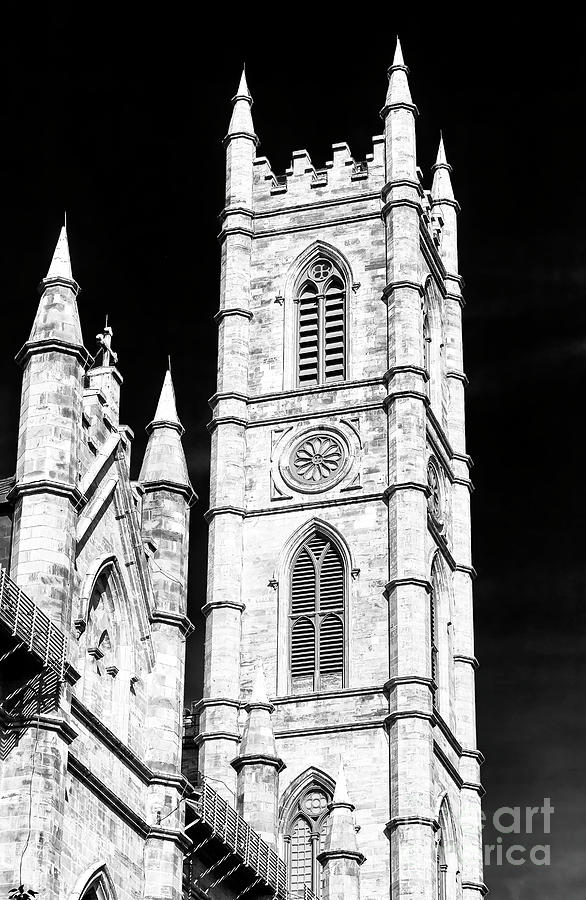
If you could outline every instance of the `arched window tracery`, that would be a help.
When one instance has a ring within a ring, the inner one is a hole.
[[[290,683],[292,693],[307,693],[344,687],[345,649],[345,610],[346,578],[343,558],[337,546],[323,532],[315,531],[302,545],[294,556],[291,573],[291,594],[289,615],[290,631]]]
[[[347,284],[342,272],[329,258],[321,257],[310,262],[302,273],[296,293],[297,309],[297,382],[300,387],[319,385],[344,380],[347,376],[347,330],[346,326]]]
[[[292,900],[304,897],[304,887],[310,890],[320,899],[323,891],[322,868],[317,858],[324,849],[329,819],[329,807],[332,797],[321,785],[311,784],[301,794],[293,808],[290,825],[285,836],[285,843],[288,848],[290,888]]]

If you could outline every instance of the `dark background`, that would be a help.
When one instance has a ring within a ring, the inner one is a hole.
[[[201,502],[192,511],[191,612],[198,629],[189,646],[188,697],[196,696],[201,677],[201,606],[205,590],[209,445],[207,400],[214,391],[219,264],[217,215],[223,205],[223,138],[244,58],[254,102],[253,114],[262,147],[278,174],[285,170],[293,150],[308,148],[316,165],[324,165],[333,142],[347,140],[357,160],[370,151],[370,136],[381,131],[380,117],[397,29],[401,36],[414,99],[419,108],[418,159],[429,184],[441,127],[459,201],[461,270],[466,280],[465,367],[470,380],[467,406],[469,451],[474,458],[473,533],[477,641],[479,746],[486,755],[484,808],[489,819],[498,807],[539,806],[549,796],[554,807],[551,834],[543,836],[543,818],[536,816],[533,834],[502,835],[504,847],[551,844],[551,866],[489,864],[484,877],[494,894],[507,900],[559,897],[583,898],[586,875],[586,801],[582,762],[585,748],[585,568],[582,557],[584,492],[582,428],[586,359],[584,179],[586,79],[580,22],[568,19],[531,25],[511,15],[494,23],[477,7],[474,19],[449,20],[437,10],[429,20],[376,12],[371,5],[339,9],[334,29],[332,8],[294,8],[282,19],[255,6],[247,19],[234,19],[228,8],[195,24],[171,8],[151,23],[143,12],[132,21],[87,7],[84,23],[63,17],[5,27],[0,49],[0,236],[2,351],[0,355],[0,476],[14,472],[20,379],[13,357],[28,337],[37,302],[36,286],[47,270],[65,208],[86,345],[91,351],[108,312],[124,378],[122,420],[134,428],[133,477],[137,475],[146,440],[143,427],[151,420],[170,352],[190,473]],[[495,844],[496,832],[487,824],[485,841]]]

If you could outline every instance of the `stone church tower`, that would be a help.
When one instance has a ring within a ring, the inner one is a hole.
[[[296,151],[284,178],[275,176],[267,159],[258,155],[248,87],[243,73],[226,139],[226,205],[222,216],[218,383],[213,399],[210,527],[204,695],[200,703],[199,760],[205,776],[287,860],[292,897],[407,900],[478,900],[483,894],[479,770],[482,757],[476,747],[469,495],[471,487],[465,441],[461,314],[463,303],[457,253],[457,205],[441,140],[431,190],[424,189],[417,164],[414,107],[401,50],[398,44],[381,115],[384,129],[364,162],[355,162],[346,143],[335,144],[325,169],[315,169],[306,151]]]

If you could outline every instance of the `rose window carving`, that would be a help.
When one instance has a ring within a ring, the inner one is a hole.
[[[340,468],[344,458],[344,452],[340,442],[330,435],[320,435],[309,438],[295,449],[292,459],[292,468],[297,477],[311,484],[317,484],[333,477]]]

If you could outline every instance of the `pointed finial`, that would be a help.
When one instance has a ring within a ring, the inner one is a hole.
[[[253,688],[250,699],[250,703],[270,705],[267,689],[265,676],[262,661],[259,661],[256,668]]]
[[[400,40],[398,34],[397,36],[396,47],[393,62],[393,67],[405,67],[405,65]]]
[[[412,100],[408,81],[408,77],[409,70],[404,61],[401,44],[398,37],[394,56],[393,63],[388,70],[389,81],[385,104],[381,112],[381,116],[384,120],[391,108],[396,107],[403,108],[411,110],[417,116],[417,109]]]
[[[233,109],[227,137],[236,136],[250,136],[257,142],[251,113],[252,99],[247,83],[245,69],[243,68],[237,93],[232,99]]]
[[[64,278],[70,281],[73,281],[67,235],[66,225],[64,224],[61,229],[60,233],[51,262],[46,278]]]
[[[169,353],[168,358],[168,370],[170,374],[171,372],[171,357]]]
[[[243,64],[243,68],[237,93],[234,100],[242,98],[252,101],[252,98],[247,84],[245,68],[245,64]]]
[[[440,167],[448,168],[451,172],[452,168],[448,163],[446,158],[445,149],[442,132],[440,130],[440,139],[436,161],[433,167],[434,170]]]
[[[342,758],[340,762],[333,799],[333,804],[348,805],[353,805],[349,802],[345,773]]]
[[[160,425],[164,425],[174,427],[182,433],[183,429],[177,413],[175,395],[170,369],[168,369],[165,376],[155,415],[149,427]]]

